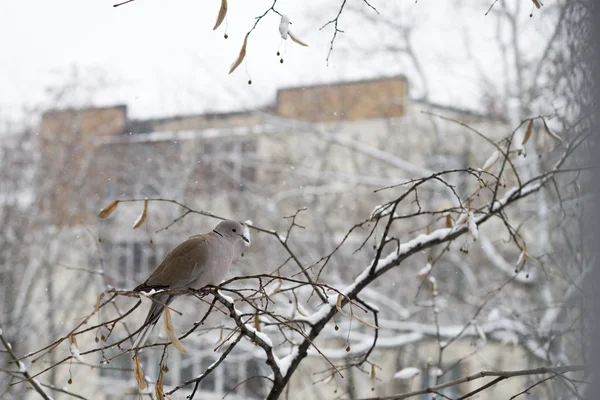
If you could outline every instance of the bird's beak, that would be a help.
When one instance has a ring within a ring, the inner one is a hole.
[[[241,234],[239,235],[246,243],[250,243],[250,240],[245,236]]]

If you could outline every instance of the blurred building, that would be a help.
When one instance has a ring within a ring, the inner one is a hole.
[[[168,250],[192,234],[212,229],[215,220],[192,214],[172,224],[187,211],[167,200],[173,199],[191,208],[243,221],[250,219],[282,230],[290,223],[285,218],[303,207],[320,212],[300,214],[300,221],[310,234],[294,230],[294,249],[307,263],[330,251],[354,223],[368,218],[374,207],[390,198],[389,191],[375,192],[378,188],[394,185],[441,170],[481,166],[489,156],[485,140],[450,120],[459,121],[497,141],[507,133],[504,122],[471,112],[410,100],[407,82],[402,76],[372,80],[280,89],[275,104],[266,108],[233,113],[188,115],[157,119],[135,120],[128,118],[126,106],[48,111],[42,115],[39,144],[40,166],[49,184],[39,186],[43,194],[41,208],[72,245],[71,251],[79,253],[63,257],[72,264],[102,267],[98,277],[92,278],[82,296],[91,304],[106,285],[132,289],[162,260]],[[408,364],[418,365],[426,371],[436,343],[424,339],[412,353],[393,347],[376,353],[386,371],[372,393],[372,383],[363,374],[353,377],[354,390],[343,383],[313,386],[311,372],[303,370],[292,384],[295,393],[307,393],[308,398],[330,398],[337,385],[358,395],[385,395],[431,383],[427,372],[409,384],[384,377]],[[268,374],[255,348],[248,344],[245,354],[235,356],[201,385],[202,399],[216,399],[233,390],[228,398],[260,398],[265,382],[255,378],[237,388],[236,384],[255,375]],[[219,355],[211,352],[217,339],[214,332],[197,338],[198,348],[186,356],[171,351],[166,385],[175,385],[199,375]],[[128,357],[119,357],[107,365],[119,368],[94,370],[86,382],[75,381],[73,390],[100,384],[108,399],[119,399],[136,388]],[[264,270],[266,259],[270,269],[286,259],[264,236],[258,235],[247,253],[234,267],[233,276]],[[355,254],[343,253],[331,263],[327,275],[331,281],[349,282],[372,257],[367,251]],[[478,338],[468,337],[449,353],[447,380],[483,369],[486,364],[479,359],[451,366]],[[414,285],[414,268],[396,271],[391,281],[379,282],[377,289],[399,303],[413,301],[393,281]],[[530,361],[522,349],[491,342],[486,349],[486,359],[494,359],[498,368],[518,358],[526,367]],[[454,200],[446,187],[430,185],[410,207],[451,207]],[[461,295],[468,291],[469,279],[450,267],[437,278],[445,280],[446,290]],[[146,198],[166,200],[150,203],[147,223],[137,230],[130,229]],[[114,199],[141,201],[121,203],[110,219],[99,221],[97,212]],[[148,377],[157,378],[158,352],[145,351],[144,359]],[[447,178],[461,196],[472,191],[473,183],[456,176]],[[464,312],[448,303],[445,322],[464,323]],[[79,270],[61,271],[63,290],[81,277]],[[423,215],[422,225],[408,227],[397,235],[403,237],[436,224]],[[175,307],[191,311],[186,323],[200,318],[183,300]],[[501,392],[489,391],[486,398],[493,398]],[[455,389],[449,396],[461,395]],[[320,366],[320,358],[311,363]]]

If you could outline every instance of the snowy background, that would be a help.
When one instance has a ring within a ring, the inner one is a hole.
[[[318,29],[337,15],[341,2],[279,0],[275,9],[290,16],[293,31],[310,45],[308,49],[289,42],[281,48],[285,53],[283,66],[276,55],[281,41],[277,31],[279,16],[271,12],[260,22],[250,38],[246,62],[231,75],[227,73],[241,46],[244,34],[250,29],[255,19],[270,7],[271,1],[230,1],[227,21],[216,31],[212,30],[220,4],[217,0],[210,1],[180,0],[169,2],[157,0],[138,0],[114,9],[112,0],[85,2],[74,0],[47,1],[34,0],[26,2],[5,2],[0,13],[0,36],[4,38],[0,58],[0,112],[4,118],[17,119],[25,106],[32,107],[48,101],[50,90],[75,80],[86,82],[65,102],[101,105],[126,103],[135,118],[197,112],[247,109],[273,102],[278,87],[403,74],[407,76],[411,86],[411,96],[421,96],[427,87],[432,102],[479,109],[485,80],[492,80],[498,93],[505,90],[497,36],[508,28],[491,15],[485,15],[492,2],[452,1],[437,2],[419,1],[371,2],[381,12],[379,16],[362,2],[349,1],[339,20],[339,28],[345,32],[338,34],[328,66],[326,60],[333,33],[333,25]],[[539,39],[551,34],[555,20],[550,6],[535,11],[531,2],[519,2],[521,19],[530,19],[522,34],[530,44],[524,53],[534,58],[543,50]],[[423,76],[419,74],[412,60],[394,49],[406,47],[407,43],[399,32],[386,26],[385,18],[411,28],[409,44],[418,60]],[[222,38],[226,28],[229,39]],[[250,76],[253,84],[246,84]]]

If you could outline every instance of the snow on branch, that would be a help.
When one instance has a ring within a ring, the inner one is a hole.
[[[515,279],[517,282],[530,285],[535,284],[537,280],[536,272],[533,270],[527,274],[520,269],[519,266],[521,260],[517,260],[514,264],[510,264],[497,250],[486,235],[480,233],[480,245],[486,258],[490,261],[491,265],[495,267],[510,277]]]
[[[189,380],[175,387],[165,394],[170,395],[182,388],[193,383],[195,384],[193,390],[191,394],[188,398],[192,399],[194,395],[197,390],[200,383],[218,367],[241,340],[244,336],[243,334],[239,334],[236,339],[232,342],[230,344],[217,360],[210,365],[208,367],[202,374],[195,378]]]
[[[555,376],[562,375],[568,372],[584,371],[584,366],[580,365],[570,365],[567,366],[543,367],[523,370],[505,371],[481,371],[471,375],[430,387],[411,392],[404,393],[381,397],[359,399],[362,400],[401,400],[426,394],[434,394],[445,388],[454,386],[486,377],[498,377],[490,382],[494,383],[488,387],[501,381],[513,377],[534,375],[551,374]],[[464,399],[476,393],[469,394],[462,397]]]
[[[407,321],[380,320],[378,326],[380,330],[385,330],[386,335],[378,337],[377,347],[381,349],[390,348],[397,348],[429,338],[434,339],[451,339],[471,337],[475,338],[484,336],[503,343],[518,344],[521,340],[523,344],[529,343],[524,339],[536,334],[527,325],[519,321],[507,318],[475,324],[439,326],[423,323]],[[334,359],[343,359],[349,356],[357,356],[368,350],[373,341],[374,335],[358,332],[352,332],[353,341],[348,352],[345,348],[335,349],[322,347],[321,351],[328,357]],[[345,338],[346,333],[343,333],[350,327],[346,324],[340,326],[340,330],[333,333],[333,337]],[[543,360],[547,360],[547,355],[534,353],[538,357]],[[533,341],[532,346],[540,347],[539,342]]]
[[[2,331],[0,328],[0,340],[8,353],[12,359],[12,361],[17,363],[18,368],[18,372],[23,375],[26,381],[28,381],[36,392],[45,400],[53,400],[43,389],[40,383],[30,375],[27,369],[24,364],[20,361],[12,349],[12,346],[7,342],[2,333]]]
[[[277,382],[281,381],[283,375],[281,371],[280,361],[275,355],[272,341],[269,336],[262,332],[260,332],[252,325],[242,319],[242,313],[235,307],[233,299],[216,290],[212,290],[210,291],[220,303],[228,309],[230,317],[235,321],[237,327],[241,332],[245,336],[255,344],[262,348],[266,356],[267,362],[274,374],[274,381]],[[286,363],[281,366],[285,367]]]
[[[297,356],[293,359],[287,373],[283,378],[284,382],[288,381],[295,368],[306,355],[313,341],[342,306],[356,298],[360,292],[374,280],[396,266],[412,255],[442,243],[447,243],[468,232],[472,233],[480,225],[512,203],[541,189],[547,181],[553,177],[564,160],[566,153],[562,160],[557,163],[555,169],[536,179],[506,190],[503,196],[499,197],[495,195],[491,202],[481,207],[470,214],[470,221],[465,221],[451,227],[441,228],[429,233],[420,235],[404,243],[397,241],[395,247],[384,256],[382,254],[384,246],[390,242],[387,238],[387,232],[394,219],[393,207],[391,212],[384,217],[388,219],[388,225],[378,248],[377,254],[371,263],[365,267],[353,283],[340,290],[342,297],[340,303],[333,307],[331,298],[313,314],[305,318],[312,326],[307,338],[298,347]],[[501,322],[491,320],[489,327],[461,327],[460,329],[480,336],[485,333],[486,328],[491,330],[495,323],[495,330]],[[411,332],[401,339],[407,341],[418,340],[424,336],[423,332]],[[275,385],[268,398],[277,398],[281,389]],[[367,340],[363,340],[358,350],[367,350]],[[439,337],[445,331],[438,326],[435,333]],[[511,322],[513,329],[519,327]],[[452,333],[458,334],[455,329],[451,328]],[[399,202],[405,198],[401,197],[395,202]],[[328,353],[333,356],[338,354]]]

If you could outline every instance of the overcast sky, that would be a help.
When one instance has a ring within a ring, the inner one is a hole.
[[[278,0],[277,10],[290,16],[293,31],[311,46],[305,48],[290,42],[285,46],[284,63],[280,64],[276,53],[281,42],[278,32],[279,16],[270,13],[250,36],[246,61],[230,76],[228,70],[256,16],[268,9],[272,1],[229,0],[228,39],[224,40],[225,23],[218,31],[212,31],[221,0],[141,0],[116,8],[113,0],[31,0],[27,1],[4,1],[0,13],[0,34],[3,50],[0,54],[0,114],[15,118],[25,104],[52,106],[46,88],[63,86],[69,79],[80,82],[78,91],[57,106],[87,104],[103,105],[126,104],[134,117],[162,116],[194,112],[221,111],[250,108],[273,102],[277,87],[313,84],[345,79],[372,78],[382,75],[406,74],[414,94],[420,87],[413,66],[404,58],[380,51],[386,43],[398,43],[393,35],[377,24],[358,22],[354,12],[344,11],[338,27],[346,32],[339,34],[328,67],[326,57],[333,32],[331,27],[319,31],[322,25],[335,16],[341,0]],[[493,17],[483,15],[492,1],[454,1],[372,0],[382,14],[396,17],[399,23],[415,26],[412,43],[427,77],[432,101],[475,108],[479,100],[481,85],[478,69],[492,75],[500,74],[498,53],[494,43],[497,26]],[[547,35],[543,12],[537,12],[531,20],[531,42],[535,43],[536,35]],[[349,5],[378,17],[359,0],[348,0]],[[521,12],[526,19],[531,10],[528,4]],[[73,71],[78,71],[78,79],[72,79]],[[246,85],[250,75],[254,84]]]

